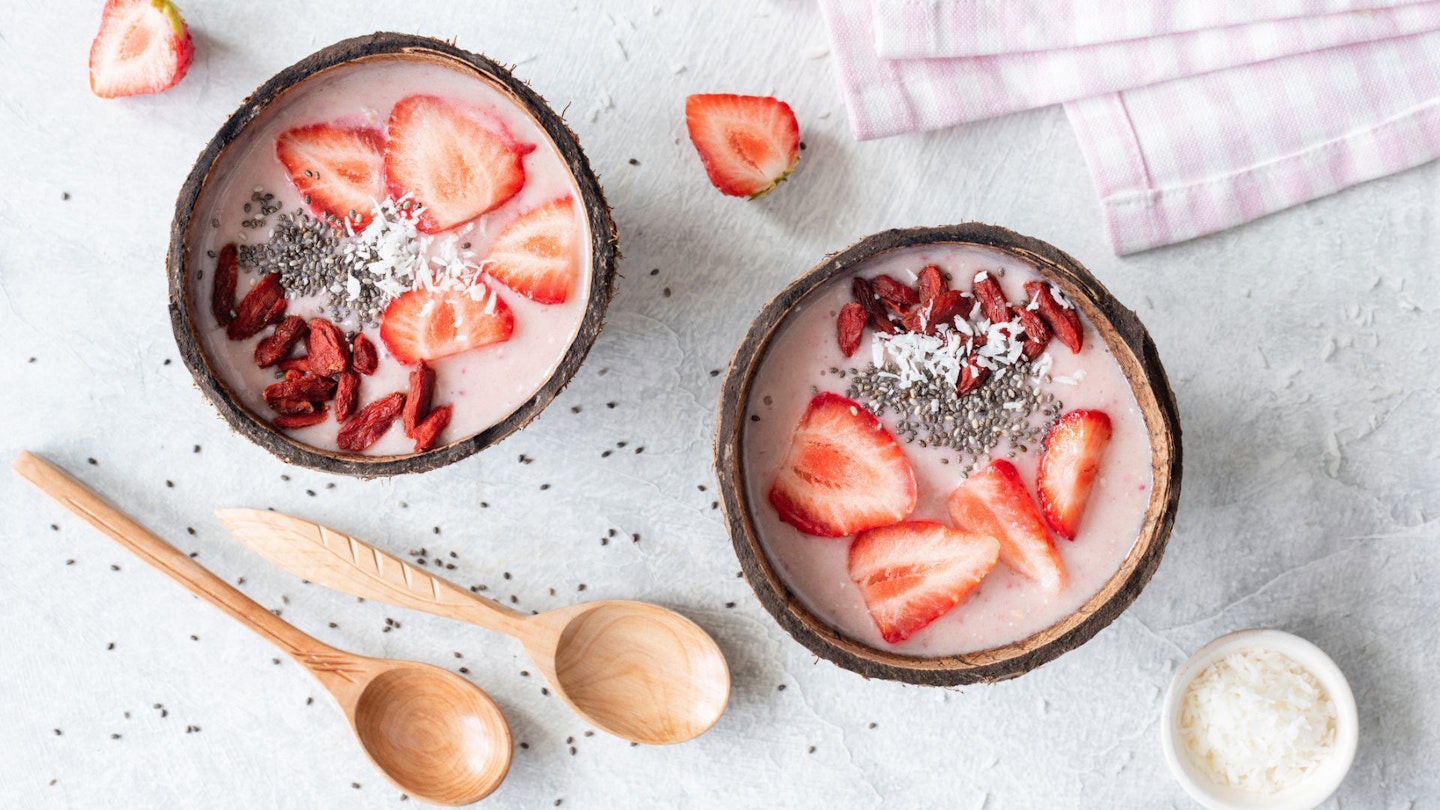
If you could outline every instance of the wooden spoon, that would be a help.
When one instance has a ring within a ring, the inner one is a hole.
[[[445,670],[421,663],[364,657],[330,647],[291,626],[174,547],[153,534],[61,470],[27,451],[12,463],[16,473],[159,570],[281,648],[316,677],[338,702],[370,760],[403,792],[431,803],[464,806],[486,797],[506,778],[513,746],[508,724],[493,700],[471,682]]]
[[[731,679],[723,654],[706,631],[673,611],[642,602],[613,600],[581,604],[532,616],[504,607],[332,529],[284,514],[251,509],[221,509],[216,514],[239,539],[269,561],[301,577],[350,594],[475,624],[518,638],[537,667],[559,695],[575,711],[598,728],[628,740],[648,744],[669,744],[690,740],[712,727],[727,707]]]

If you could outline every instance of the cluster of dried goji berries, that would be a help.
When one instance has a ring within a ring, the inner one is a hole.
[[[212,312],[231,340],[248,340],[273,325],[273,330],[255,345],[254,360],[260,368],[278,367],[284,378],[264,389],[261,396],[275,414],[270,423],[283,431],[312,426],[327,421],[332,401],[336,420],[341,425],[336,440],[338,449],[360,453],[376,443],[399,418],[406,436],[414,439],[416,453],[431,449],[450,420],[453,406],[431,407],[436,372],[422,360],[410,376],[410,392],[391,392],[359,408],[360,378],[374,373],[378,367],[378,352],[373,342],[359,331],[348,340],[340,328],[321,316],[309,320],[285,313],[287,304],[278,274],[265,274],[237,304],[238,256],[233,243],[219,250],[211,301]],[[295,350],[303,343],[304,352],[295,356]]]

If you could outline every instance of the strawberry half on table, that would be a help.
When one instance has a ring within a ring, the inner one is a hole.
[[[711,183],[724,194],[755,199],[769,192],[793,171],[799,160],[799,127],[795,116],[788,104],[775,98],[729,94],[697,94],[688,97],[686,103],[686,122],[690,138],[700,157]]]
[[[1014,465],[1004,459],[994,459],[986,468],[969,476],[950,496],[947,507],[957,528],[994,537],[1000,542],[1000,559],[1015,572],[1038,583],[1049,591],[1057,592],[1064,586],[1065,574],[1062,563],[1030,496]]]
[[[408,195],[420,206],[416,228],[425,233],[440,233],[462,224],[502,205],[517,193],[526,182],[522,158],[537,147],[517,141],[498,118],[482,110],[432,95],[415,95],[404,98],[393,107],[388,120],[384,164],[389,192],[397,201]]]
[[[1052,427],[1045,437],[1037,475],[1037,489],[1042,513],[1049,526],[1066,539],[1074,541],[1098,473],[1101,457],[1111,438],[1113,424],[1106,413],[1096,410],[1073,410],[1063,415]]]
[[[501,298],[479,280],[470,289],[449,291],[411,290],[394,299],[383,313],[379,329],[381,338],[391,354],[403,364],[435,359],[509,340],[514,330],[514,314]]]
[[[357,232],[370,224],[376,203],[384,197],[384,161],[385,135],[377,129],[366,127],[344,127],[326,123],[291,128],[276,139],[276,154],[297,191],[316,215],[347,223]]]
[[[913,468],[896,440],[871,413],[852,400],[825,391],[813,398],[798,424],[787,453],[768,496],[782,520],[808,534],[826,537],[843,537],[868,529],[892,524],[908,516],[916,504],[917,491]]]
[[[864,531],[855,538],[849,550],[848,570],[851,578],[859,587],[867,609],[885,641],[893,645],[904,641],[964,601],[996,565],[1000,552],[1000,543],[991,536],[955,530],[935,522],[913,521]]]
[[[90,85],[93,93],[103,99],[162,92],[177,84],[185,75],[192,61],[194,49],[191,35],[177,8],[167,0],[108,0],[102,12],[101,26],[93,42],[89,58]]]

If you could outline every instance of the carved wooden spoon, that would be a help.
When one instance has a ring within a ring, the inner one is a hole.
[[[636,743],[667,744],[688,741],[709,729],[726,710],[731,679],[723,654],[706,631],[673,611],[642,602],[616,600],[585,603],[532,616],[504,607],[332,529],[284,514],[251,509],[221,509],[216,514],[237,538],[269,561],[301,577],[350,594],[475,624],[518,638],[537,667],[560,696],[576,712],[602,730]]]
[[[55,466],[30,453],[23,451],[13,464],[15,472],[141,558],[282,649],[315,676],[339,703],[368,757],[402,792],[432,803],[459,806],[479,801],[498,787],[508,773],[513,748],[508,724],[493,700],[471,682],[445,670],[421,663],[364,657],[330,647],[296,629],[152,533]]]

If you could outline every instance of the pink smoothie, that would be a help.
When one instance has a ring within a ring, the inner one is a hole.
[[[1067,617],[1097,592],[1118,569],[1139,535],[1151,494],[1151,449],[1146,425],[1124,372],[1086,319],[1082,352],[1076,356],[1056,339],[1046,349],[1052,363],[1039,388],[1063,403],[1063,412],[1078,408],[1100,409],[1112,418],[1113,433],[1076,540],[1054,539],[1069,580],[1056,594],[998,564],[966,601],[902,643],[893,646],[883,641],[846,569],[851,538],[828,539],[808,535],[781,521],[767,496],[799,420],[817,389],[845,395],[853,379],[852,369],[863,371],[872,360],[872,334],[868,328],[858,353],[845,359],[836,342],[836,318],[841,307],[850,300],[853,274],[868,279],[883,273],[912,286],[921,267],[934,263],[953,277],[952,287],[967,291],[977,271],[990,271],[1012,302],[1024,302],[1023,282],[1042,278],[1034,267],[1007,254],[978,246],[947,244],[898,250],[873,260],[816,290],[795,309],[776,333],[758,369],[750,395],[743,440],[747,495],[763,548],[779,574],[815,615],[847,636],[871,646],[910,655],[931,657],[974,652],[1021,640]],[[896,429],[897,415],[887,412],[880,420],[898,439],[915,472],[919,499],[910,520],[933,520],[951,526],[945,500],[963,480],[970,463],[954,450],[905,441]],[[1002,443],[992,454],[1014,462],[1033,498],[1040,449],[1035,441],[1022,452]]]
[[[452,419],[436,447],[466,438],[503,420],[536,393],[560,363],[580,327],[590,290],[589,227],[581,207],[579,190],[553,142],[527,111],[475,76],[438,64],[396,59],[379,59],[342,66],[315,76],[292,89],[249,126],[218,164],[196,208],[187,265],[204,270],[190,279],[195,327],[213,372],[246,408],[265,421],[275,416],[262,399],[262,389],[280,379],[275,369],[259,369],[252,360],[255,346],[271,329],[245,341],[230,341],[208,308],[216,253],[226,243],[255,244],[269,240],[279,214],[269,216],[263,228],[247,228],[242,224],[257,213],[251,197],[258,187],[285,213],[305,206],[274,151],[277,135],[291,127],[323,122],[384,128],[394,103],[419,92],[482,109],[499,118],[517,141],[537,147],[522,158],[526,181],[520,191],[501,206],[446,234],[434,234],[429,254],[467,244],[476,264],[482,262],[494,238],[509,222],[537,206],[570,194],[574,215],[575,282],[566,302],[548,305],[536,303],[490,279],[486,282],[514,313],[515,329],[510,340],[429,362],[436,371],[434,406],[454,404]],[[361,378],[360,407],[393,391],[408,391],[408,367],[389,355],[375,325],[364,326],[353,317],[335,322],[346,334],[362,329],[379,350],[378,372]],[[301,443],[334,451],[338,428],[333,416],[319,425],[285,432]],[[405,437],[398,422],[366,455],[409,454],[414,441]],[[289,299],[287,314],[329,317],[324,294]],[[241,267],[237,300],[259,279]]]

